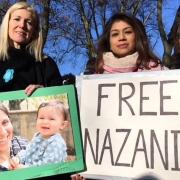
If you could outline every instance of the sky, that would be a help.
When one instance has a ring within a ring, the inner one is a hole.
[[[76,63],[79,65],[75,65],[70,61],[65,61],[63,64],[59,65],[59,70],[60,68],[61,75],[69,74],[70,73],[76,75],[77,75],[81,74],[83,70],[84,70],[86,65],[86,61],[82,60],[84,59],[84,57],[77,57],[79,58],[77,59],[82,61],[80,63]]]
[[[167,34],[168,34],[174,21],[174,17],[175,19],[176,12],[180,4],[180,0],[165,0],[164,6],[163,9],[163,21],[165,28]],[[84,68],[85,70],[86,61],[84,61],[80,56],[78,59],[83,61],[80,63],[76,66],[70,62],[67,61],[61,65],[59,65],[60,71],[62,75],[70,73],[77,75],[78,75],[83,72]],[[155,55],[156,53],[158,57],[162,58],[163,52],[163,46],[160,38],[159,38],[157,43],[154,49]]]

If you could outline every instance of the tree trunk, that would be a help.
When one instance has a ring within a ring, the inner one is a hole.
[[[171,43],[169,43],[164,27],[162,20],[162,0],[158,0],[157,5],[157,16],[158,26],[160,34],[160,35],[164,49],[163,58],[162,56],[162,61],[164,64],[165,65],[170,68],[171,68],[171,63],[172,57],[171,55],[172,51],[172,47]]]
[[[44,43],[45,45],[47,37],[49,28],[49,20],[50,8],[50,4],[51,0],[44,0],[42,4],[43,12],[42,11],[42,16],[41,18],[43,19],[42,24],[43,37]]]
[[[177,11],[175,19],[173,25],[172,25],[170,33],[168,35],[169,41],[172,45],[174,48],[174,52],[172,62],[172,67],[170,68],[175,69],[180,69],[180,5]]]

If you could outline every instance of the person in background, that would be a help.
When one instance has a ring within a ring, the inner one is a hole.
[[[30,5],[25,2],[17,2],[8,9],[2,21],[0,28],[0,92],[19,90],[25,90],[26,95],[31,95],[36,88],[43,87],[54,86],[58,85],[62,85],[62,78],[60,74],[57,66],[55,62],[49,57],[43,54],[43,44],[42,31],[38,15],[35,9]]]
[[[96,73],[100,74],[107,73],[119,73],[136,72],[149,71],[163,70],[168,68],[163,66],[160,60],[152,51],[150,47],[148,39],[144,26],[140,20],[133,16],[122,13],[115,13],[109,20],[106,24],[104,31],[100,38],[98,42],[97,55]]]
[[[66,143],[59,131],[63,131],[67,126],[68,128],[69,121],[69,117],[70,117],[68,109],[66,107],[63,102],[59,101],[48,101],[50,102],[45,102],[41,104],[40,105],[37,112],[37,119],[36,128],[38,132],[36,133],[31,141],[28,145],[26,149],[19,152],[15,158],[12,158],[12,168],[14,169],[18,168],[20,164],[22,164],[26,166],[24,167],[33,166],[38,166],[50,163],[54,163],[65,162],[67,159],[67,148]]]

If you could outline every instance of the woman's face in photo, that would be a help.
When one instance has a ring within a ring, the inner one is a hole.
[[[124,57],[128,55],[133,54],[135,51],[136,44],[135,43],[135,33],[133,27],[124,21],[120,21],[122,20],[114,22],[111,28],[110,33],[110,47],[111,51],[116,55],[114,56],[120,57]]]
[[[32,37],[32,35],[34,31],[33,23],[32,14],[31,12],[25,9],[19,9],[12,12],[9,22],[9,37],[12,42],[12,44],[15,48],[19,48],[22,46],[20,45],[24,45],[28,43],[29,43]]]
[[[11,141],[13,137],[13,128],[10,120],[6,113],[1,110],[0,111],[0,152],[3,152],[10,148],[11,144]]]

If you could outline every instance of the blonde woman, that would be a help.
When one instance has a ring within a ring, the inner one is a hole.
[[[25,89],[25,94],[30,95],[36,89],[40,87],[49,86],[62,85],[62,79],[57,66],[54,61],[50,58],[44,55],[42,49],[43,45],[42,32],[40,25],[39,17],[36,11],[32,6],[25,2],[17,2],[9,8],[2,21],[0,29],[0,92],[17,90],[21,90]]]

